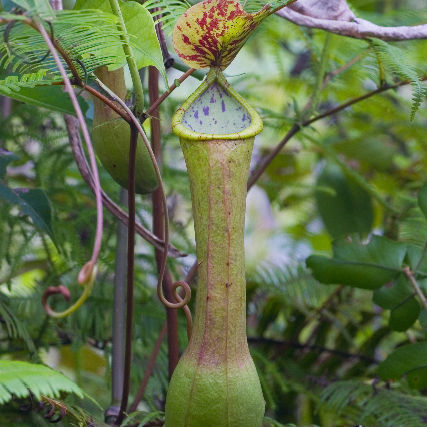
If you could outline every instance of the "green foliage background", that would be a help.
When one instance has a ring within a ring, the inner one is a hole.
[[[412,297],[420,314],[408,321],[413,305],[397,321],[409,325],[402,330],[392,330],[391,313],[407,300],[398,299],[395,305],[380,304],[368,274],[362,290],[344,268],[344,278],[329,284],[306,266],[306,258],[313,254],[335,260],[340,257],[332,246],[333,238],[365,241],[374,233],[385,237],[372,261],[377,269],[385,265],[399,271],[407,265],[414,271],[422,291],[427,293],[426,271],[421,260],[427,239],[426,204],[416,198],[426,179],[427,161],[425,142],[427,115],[425,91],[427,40],[392,43],[357,40],[299,27],[274,15],[266,20],[225,72],[231,85],[261,113],[266,128],[256,141],[252,170],[268,155],[292,127],[307,120],[305,107],[317,84],[326,38],[331,37],[326,63],[326,83],[312,112],[314,117],[383,85],[411,79],[413,83],[379,93],[301,129],[283,148],[249,192],[246,235],[248,342],[261,379],[266,405],[266,427],[293,423],[299,426],[315,424],[326,427],[362,424],[366,427],[424,426],[426,415],[426,391],[411,388],[404,369],[391,384],[378,379],[378,365],[398,347],[417,342],[425,343],[426,313],[417,297]],[[27,215],[21,215],[19,205],[0,200],[0,360],[17,360],[47,363],[73,379],[89,395],[94,396],[103,409],[109,406],[113,281],[117,220],[106,211],[98,278],[91,296],[77,312],[62,320],[49,319],[41,308],[41,295],[47,287],[62,284],[70,289],[72,302],[82,293],[76,279],[79,269],[91,257],[96,214],[94,197],[81,178],[70,149],[62,113],[72,111],[58,91],[58,98],[44,91],[48,103],[59,103],[54,111],[12,100],[1,99],[0,146],[20,156],[11,162],[0,184],[9,188],[43,189],[49,199],[54,240]],[[173,245],[190,256],[168,262],[175,280],[182,279],[196,258],[188,179],[178,140],[171,132],[169,119],[200,82],[190,77],[161,105],[161,123],[164,154],[163,172],[170,212]],[[135,394],[166,314],[155,293],[156,269],[152,246],[138,237],[137,242],[132,385],[131,396]],[[354,0],[349,2],[357,16],[381,25],[413,25],[427,22],[427,13],[417,0]],[[163,411],[168,384],[167,348],[164,342],[144,398],[144,412]],[[25,415],[12,400],[0,410],[0,425],[48,426],[47,422],[33,411]],[[31,91],[31,84],[16,91],[22,79],[5,82],[15,71],[12,64],[2,64],[0,93]],[[400,272],[379,284],[383,292],[413,292]],[[137,197],[138,220],[149,229],[152,219],[150,197]],[[93,402],[64,394],[62,399],[102,418],[102,412]],[[119,186],[100,168],[102,188],[119,204]],[[390,240],[406,245],[400,261],[391,265]],[[81,99],[87,122],[91,124],[92,99],[85,95]],[[186,347],[185,319],[180,312],[180,347]],[[60,296],[51,298],[53,308],[59,311],[68,307]],[[98,30],[89,13],[84,18],[92,35]],[[99,52],[99,63],[117,66],[104,52]],[[169,83],[181,75],[179,71],[169,70]],[[142,82],[147,90],[147,72],[141,70]],[[171,11],[183,8],[165,0]],[[122,44],[115,39],[111,42],[116,50]],[[74,25],[70,16],[61,25]],[[57,425],[68,425],[76,420],[65,420]],[[144,125],[149,134],[151,125],[148,120]],[[198,288],[194,285],[192,302]],[[46,79],[40,74],[32,79]]]

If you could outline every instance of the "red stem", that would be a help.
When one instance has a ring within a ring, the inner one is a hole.
[[[160,115],[156,102],[159,98],[159,90],[158,85],[159,73],[156,68],[149,66],[149,95],[151,107],[151,142],[154,155],[159,166],[162,165],[161,135],[160,122]],[[169,375],[171,376],[179,360],[178,329],[178,317],[177,310],[172,308],[166,307],[167,318],[169,370]],[[153,231],[156,236],[163,240],[164,236],[163,206],[161,189],[157,189],[152,195],[153,211]],[[163,280],[163,290],[166,300],[170,301],[174,300],[171,290],[172,284],[172,280],[168,268],[166,268]],[[163,255],[162,251],[155,250],[156,262],[159,270],[161,265]]]
[[[133,122],[131,128],[129,155],[128,202],[129,221],[128,228],[128,249],[127,272],[127,293],[126,328],[124,372],[123,385],[123,392],[120,410],[117,422],[120,425],[124,418],[127,409],[130,386],[130,377],[132,350],[132,335],[133,313],[134,277],[134,256],[135,234],[135,172],[137,141],[139,133]]]

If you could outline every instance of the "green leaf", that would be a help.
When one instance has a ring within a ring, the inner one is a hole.
[[[58,397],[60,392],[63,391],[70,393],[74,393],[81,398],[84,398],[84,393],[77,385],[62,374],[53,370],[46,366],[38,364],[31,364],[27,362],[0,360],[0,404],[4,404],[12,399],[12,393],[19,398],[23,398],[29,396],[29,389],[39,401],[42,394],[48,397]]]
[[[427,217],[427,181],[421,188],[418,193],[418,198],[417,196],[418,202],[418,204],[421,210],[425,217],[426,219]]]
[[[122,52],[123,41],[121,39],[123,32],[117,28],[118,19],[113,14],[95,10],[64,10],[57,12],[55,18],[50,21],[54,28],[54,33],[56,41],[68,55],[82,79],[86,80],[86,73],[90,78],[95,69],[105,65],[116,64],[117,60],[116,56],[117,52]],[[9,35],[9,43],[13,48],[14,52],[34,62],[31,67],[10,51],[5,43],[0,44],[0,64],[4,68],[11,64],[14,71],[20,73],[20,79],[16,76],[9,76],[0,82],[5,90],[16,87],[27,86],[33,86],[37,84],[50,85],[56,80],[63,80],[52,55],[48,55],[41,64],[40,60],[46,53],[47,47],[42,35],[26,24],[18,24]],[[6,24],[2,24],[0,28],[0,38],[4,35]],[[8,15],[7,19],[14,19],[15,15]],[[43,78],[47,73],[50,79]],[[16,20],[22,17],[17,15]]]
[[[151,65],[155,66],[161,73],[167,86],[167,79],[163,61],[163,57],[157,37],[153,20],[150,14],[143,6],[133,0],[125,3],[120,2],[120,6],[127,31],[131,40],[131,44],[138,68],[142,68]],[[98,9],[105,12],[113,13],[108,0],[77,0],[74,10],[89,9]],[[109,66],[109,71],[123,67],[126,63],[125,55],[122,48],[120,48],[111,53],[116,55],[116,63]]]
[[[18,156],[12,152],[2,148],[0,148],[0,179],[4,179],[6,174],[6,169],[9,163],[20,158]]]
[[[384,380],[399,380],[404,375],[409,373],[409,372],[419,368],[423,368],[427,367],[427,341],[426,341],[405,345],[399,348],[389,355],[386,360],[381,363],[378,368],[378,375]]]
[[[62,86],[37,86],[33,88],[28,88],[22,87],[17,91],[4,90],[1,84],[0,86],[0,94],[1,94],[28,104],[49,109],[63,113],[76,116],[76,113],[68,94],[64,92]],[[82,111],[84,115],[89,107],[87,102],[82,97],[78,97],[80,107]]]
[[[391,310],[399,306],[402,302],[406,300],[414,293],[413,290],[409,284],[407,278],[402,275],[396,280],[390,283],[387,283],[379,289],[375,290],[373,294],[373,302],[382,308]]]
[[[393,241],[384,237],[374,235],[368,245],[359,243],[356,238],[349,240],[344,238],[334,241],[333,246],[333,259],[322,256],[312,255],[306,261],[306,266],[312,269],[313,275],[316,279],[325,284],[342,284],[364,289],[374,290],[397,277],[400,272],[405,255],[407,246],[405,244]]]
[[[414,67],[405,61],[405,55],[403,50],[395,46],[390,45],[385,41],[378,39],[371,39],[370,42],[373,49],[379,61],[382,61],[402,78],[410,80],[413,91],[411,114],[411,120],[413,120],[418,109],[422,101],[426,94],[426,89],[425,85],[421,80]]]
[[[403,332],[410,328],[414,324],[418,317],[420,312],[420,306],[415,297],[412,297],[401,304],[392,310],[390,316],[389,321],[389,325],[392,330],[400,332]]]
[[[23,213],[30,216],[35,226],[47,233],[54,243],[55,241],[51,222],[52,218],[52,209],[48,198],[45,192],[41,189],[19,189],[12,190],[4,184],[0,182],[0,198],[12,204],[19,204]]]
[[[348,179],[342,171],[340,167],[332,163],[327,163],[317,181],[316,186],[321,188],[324,187],[333,189],[332,194],[322,191],[317,191],[315,195],[319,213],[326,228],[333,238],[353,233],[367,234],[371,229],[373,224],[374,216],[371,197],[365,190],[352,180]]]
[[[51,16],[53,17],[55,15],[53,9],[52,9],[48,0],[13,0],[14,3],[19,6],[23,9],[29,11],[34,11],[45,16]]]
[[[421,390],[427,387],[427,367],[422,367],[413,370],[407,373],[407,378],[409,386],[414,389]]]
[[[365,135],[354,138],[345,138],[339,137],[331,143],[331,145],[335,152],[345,155],[347,159],[357,159],[363,167],[365,165],[371,169],[386,171],[393,165],[393,158],[396,153],[396,149],[390,144],[386,135],[383,136],[375,134],[370,135]]]

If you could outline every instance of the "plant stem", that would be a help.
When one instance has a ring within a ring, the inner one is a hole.
[[[130,378],[132,351],[132,336],[133,314],[134,284],[134,257],[135,235],[135,172],[138,131],[133,122],[131,125],[131,131],[129,153],[128,195],[128,210],[129,214],[127,260],[127,290],[126,313],[126,327],[125,350],[123,386],[123,392],[120,409],[117,422],[120,425],[124,418],[127,409],[130,386]]]
[[[91,259],[81,270],[78,277],[79,283],[85,283],[91,277],[92,271],[97,262],[101,246],[103,226],[103,219],[102,202],[101,189],[95,155],[91,142],[89,132],[87,128],[85,120],[76,96],[73,91],[72,87],[65,70],[55,49],[54,45],[42,24],[38,24],[38,28],[49,49],[60,72],[74,107],[81,126],[83,135],[87,145],[94,181],[97,213],[96,234],[94,246]]]
[[[155,100],[151,100],[151,97],[150,100],[150,106],[144,114],[143,116],[144,120],[148,117],[152,116],[153,112],[158,109],[158,108],[163,101],[170,95],[170,93],[178,87],[176,81],[170,86],[170,87],[168,91],[164,92],[160,97],[157,92],[157,96]],[[180,84],[196,71],[194,68],[190,68],[178,79],[179,83]]]
[[[416,280],[415,279],[414,274],[411,272],[409,267],[405,267],[403,270],[404,273],[407,277],[410,283],[414,290],[421,300],[425,310],[427,311],[427,301],[425,296],[421,290]]]
[[[169,372],[170,378],[179,360],[178,329],[178,318],[176,309],[168,307],[166,307],[167,320],[168,342]],[[160,114],[158,108],[152,108],[151,119],[151,144],[157,163],[161,168],[162,162],[161,135],[160,122]],[[157,189],[152,193],[153,215],[153,231],[155,235],[161,239],[164,239],[163,207],[161,189]],[[150,103],[152,107],[159,98],[158,82],[159,74],[155,67],[149,66],[149,91]],[[165,297],[169,302],[173,300],[171,289],[172,285],[172,280],[168,269],[166,266],[162,284]],[[159,272],[162,261],[162,253],[155,249],[155,255]]]
[[[185,73],[191,68],[187,65],[182,62],[179,57],[173,55],[174,63],[171,68],[174,68],[179,71]],[[205,79],[206,73],[200,70],[196,70],[192,73],[192,77],[196,78],[196,79],[201,81]]]
[[[112,337],[112,360],[111,364],[112,378],[112,406],[118,406],[123,396],[124,360],[124,346],[125,324],[126,266],[127,227],[126,225],[119,221],[117,223],[117,241],[115,253],[115,263],[113,311],[113,318],[112,322],[113,326]],[[120,202],[125,205],[128,204],[128,197],[127,190],[122,188],[120,192]]]
[[[127,413],[131,413],[135,411],[144,394],[149,379],[154,368],[155,362],[160,350],[163,341],[166,335],[167,331],[167,322],[164,322],[160,332],[154,346],[153,350],[151,354],[139,388],[133,402],[129,408]]]
[[[130,124],[131,120],[128,115],[121,108],[116,105],[112,101],[102,94],[93,88],[87,85],[86,84],[85,86],[83,82],[80,82],[79,86],[83,88],[88,92],[99,99],[100,100]]]
[[[121,39],[123,42],[123,49],[126,56],[127,62],[130,72],[134,88],[135,94],[135,113],[137,117],[141,118],[144,110],[144,97],[142,84],[139,75],[138,69],[133,51],[130,45],[130,41],[123,18],[118,0],[110,0],[110,5],[112,9],[113,13],[119,20],[119,28],[122,32]]]

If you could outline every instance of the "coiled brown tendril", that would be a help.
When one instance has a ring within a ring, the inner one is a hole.
[[[94,265],[92,261],[88,261],[83,267],[79,273],[78,278],[78,283],[85,286],[84,290],[77,301],[70,307],[62,312],[58,312],[52,309],[47,301],[49,296],[56,294],[61,294],[69,303],[70,299],[70,291],[65,286],[61,285],[54,287],[50,287],[46,289],[42,296],[42,305],[46,313],[50,316],[56,318],[62,318],[67,316],[77,310],[84,302],[90,294],[96,278],[97,270],[97,265]]]
[[[173,296],[178,303],[169,303],[163,295],[161,287],[160,288],[160,295],[159,292],[159,287],[157,288],[158,292],[159,298],[164,305],[170,308],[183,308],[186,317],[187,325],[187,337],[189,341],[192,333],[192,318],[190,310],[187,304],[191,297],[191,289],[186,281],[177,281],[172,284],[171,291]],[[177,293],[177,288],[181,287],[185,293],[183,298]]]
[[[47,409],[44,415],[44,418],[48,419],[50,423],[57,423],[61,421],[64,417],[65,416],[67,411],[65,406],[59,402],[42,395],[42,399],[39,404],[39,408],[38,408],[37,412],[39,412],[43,409]],[[54,413],[55,415],[55,411],[56,407],[60,409],[60,413],[59,413],[57,418],[53,419]],[[45,408],[45,405],[43,400],[46,400],[50,406],[50,407]]]
[[[65,406],[61,403],[57,401],[51,399],[41,394],[41,399],[37,408],[35,412],[40,413],[43,409],[47,409],[44,415],[44,418],[48,419],[50,423],[57,423],[61,421],[65,416],[67,411]],[[28,403],[20,403],[20,410],[24,412],[28,412],[32,410],[34,401],[34,394],[29,389]],[[60,412],[57,418],[53,420],[53,417],[57,408],[59,408]],[[45,406],[44,399],[48,404],[50,406]]]

